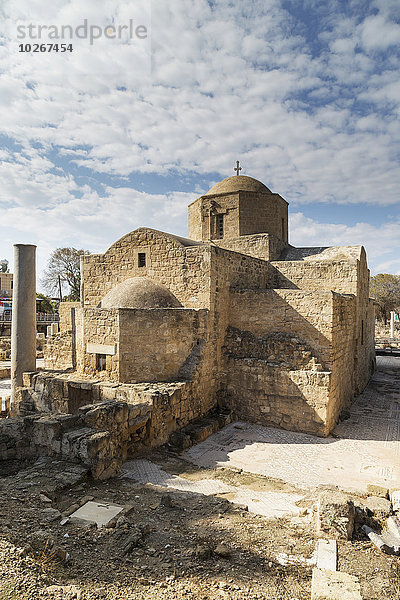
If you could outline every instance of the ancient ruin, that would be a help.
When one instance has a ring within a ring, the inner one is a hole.
[[[189,206],[189,239],[143,227],[123,236],[103,254],[84,255],[81,266],[82,282],[81,303],[63,303],[60,308],[60,333],[49,338],[45,348],[45,371],[24,373],[24,387],[19,387],[14,400],[14,413],[22,416],[25,442],[18,440],[20,456],[35,452],[81,460],[91,466],[93,476],[104,479],[116,473],[127,456],[146,445],[160,445],[170,440],[184,447],[209,435],[230,418],[325,436],[332,430],[342,410],[364,389],[375,367],[373,302],[368,297],[369,277],[365,251],[361,246],[318,248],[295,248],[288,243],[288,202],[255,179],[240,174],[223,180]]]

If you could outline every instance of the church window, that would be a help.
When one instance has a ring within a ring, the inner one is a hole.
[[[224,224],[223,219],[224,221],[224,217],[222,214],[218,214],[217,217],[217,233],[219,238],[222,239],[224,235]]]
[[[98,354],[96,355],[97,371],[107,370],[106,369],[106,355],[104,354]]]
[[[283,217],[282,220],[282,239],[285,239],[285,221]]]
[[[144,253],[138,253],[138,267],[141,268],[146,266],[146,254]]]
[[[364,320],[362,320],[361,323],[361,345],[364,345]]]

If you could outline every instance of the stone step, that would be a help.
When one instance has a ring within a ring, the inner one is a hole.
[[[222,412],[218,413],[213,413],[205,417],[196,419],[181,429],[172,433],[169,437],[168,444],[179,450],[187,449],[193,445],[201,442],[208,438],[211,435],[231,422],[231,414],[227,412]]]

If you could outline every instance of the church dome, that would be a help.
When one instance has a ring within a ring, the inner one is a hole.
[[[226,178],[214,185],[204,196],[224,194],[241,191],[246,191],[260,193],[266,193],[271,194],[272,192],[261,182],[251,177],[242,175],[237,175]]]
[[[145,277],[135,277],[118,284],[105,295],[98,307],[101,308],[137,308],[141,309],[160,308],[182,308],[181,304],[178,300],[165,286]]]

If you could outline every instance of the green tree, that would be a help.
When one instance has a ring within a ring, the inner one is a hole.
[[[377,316],[386,323],[390,315],[390,311],[400,312],[400,276],[389,274],[378,274],[370,279],[370,295],[377,300],[378,306]]]
[[[53,303],[50,298],[41,293],[37,293],[36,296],[37,299],[41,299],[42,300],[41,304],[40,302],[41,312],[48,313],[52,313],[57,312],[56,307],[57,309],[56,303]]]
[[[80,299],[80,284],[81,280],[80,271],[80,256],[90,253],[82,249],[78,250],[70,247],[65,248],[58,248],[53,251],[50,257],[47,269],[43,274],[42,283],[49,294],[53,294],[60,295],[60,286],[61,288],[61,295],[65,296],[64,291],[67,286],[67,298],[64,299],[75,301]]]

